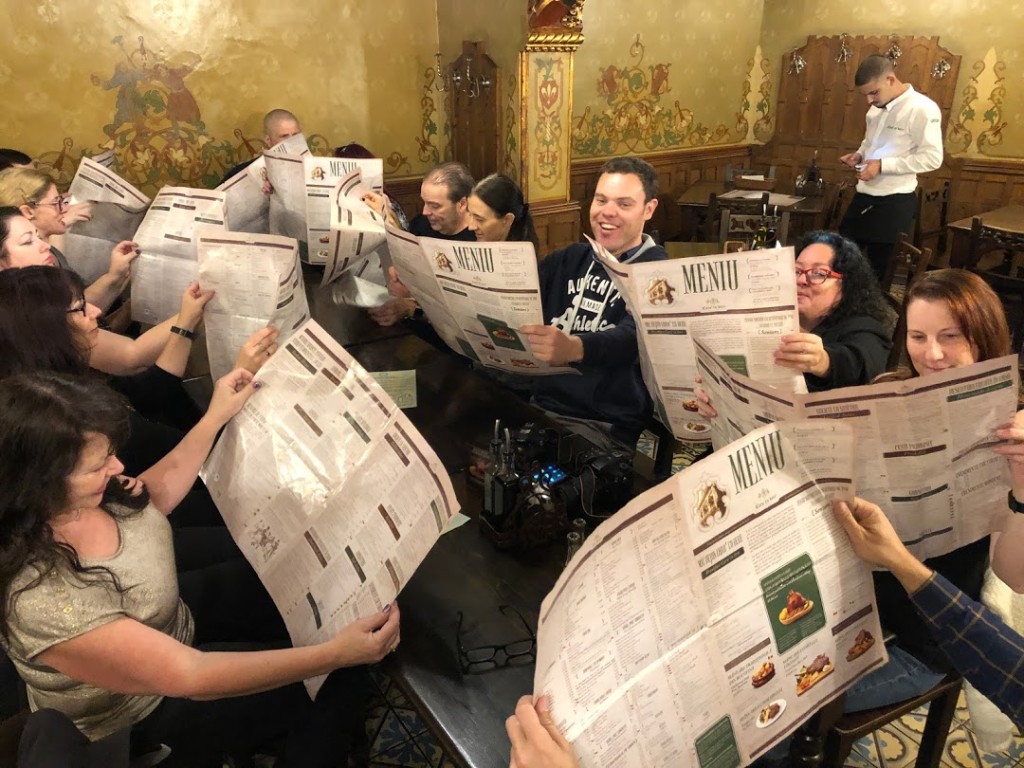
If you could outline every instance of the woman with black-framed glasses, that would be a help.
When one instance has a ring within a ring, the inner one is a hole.
[[[58,265],[69,270],[69,264],[62,251],[64,234],[73,222],[90,219],[90,203],[70,204],[66,197],[62,196],[51,178],[45,173],[30,167],[15,166],[0,172],[0,206],[10,207],[29,222],[41,240],[49,245],[50,252]],[[88,300],[105,312],[123,292],[130,280],[130,265],[137,255],[136,245],[130,241],[122,241],[112,249],[108,270],[86,288]],[[3,216],[5,229],[11,214],[6,210]],[[0,249],[0,269],[4,265],[3,249]]]

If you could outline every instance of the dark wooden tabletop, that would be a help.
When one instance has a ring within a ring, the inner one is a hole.
[[[698,181],[685,190],[676,200],[678,206],[699,208],[707,206],[709,195],[713,193],[717,195],[725,194],[728,190],[724,181]],[[823,196],[816,196],[806,196],[796,203],[786,206],[777,206],[780,212],[788,211],[792,214],[801,215],[818,215],[824,210]],[[774,190],[775,193],[793,194],[783,190]]]
[[[976,215],[982,219],[983,225],[1011,232],[1019,233],[1024,232],[1024,205],[1011,205]],[[970,231],[974,215],[949,223],[948,227],[952,230]]]

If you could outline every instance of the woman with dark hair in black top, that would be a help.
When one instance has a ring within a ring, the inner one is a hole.
[[[476,184],[468,200],[470,219],[469,227],[475,234],[478,241],[494,242],[511,241],[532,243],[535,250],[539,250],[539,243],[528,205],[518,184],[510,177],[500,174],[491,174]]]

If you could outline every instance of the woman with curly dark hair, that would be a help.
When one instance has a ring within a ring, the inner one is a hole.
[[[803,372],[808,391],[813,392],[869,383],[885,370],[891,345],[891,329],[895,319],[893,311],[888,307],[871,266],[853,241],[835,232],[816,230],[803,235],[798,243],[796,265],[797,298],[800,332],[784,335],[775,354],[775,364]],[[705,418],[715,418],[717,413],[697,376],[695,392],[699,413]]]
[[[784,336],[774,358],[778,365],[803,372],[808,389],[812,392],[867,383],[884,371],[891,346],[891,329],[893,314],[887,305],[872,269],[854,242],[837,233],[818,230],[805,234],[798,243],[796,264],[797,302],[801,332]]]

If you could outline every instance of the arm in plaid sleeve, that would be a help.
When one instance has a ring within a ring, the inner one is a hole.
[[[1024,728],[1024,638],[1005,624],[1003,620],[983,605],[967,597],[940,575],[934,574],[925,584],[911,595],[911,599],[928,626],[935,640],[959,672],[1013,720],[1017,727]]]

